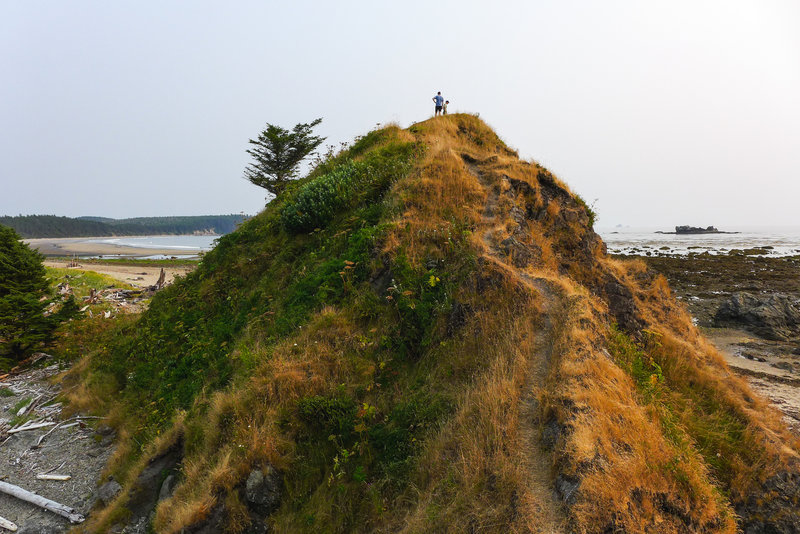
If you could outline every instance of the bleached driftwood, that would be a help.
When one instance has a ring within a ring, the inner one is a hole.
[[[4,518],[0,517],[0,527],[13,532],[17,531],[18,528],[17,525],[10,521]]]
[[[24,421],[18,424],[13,426],[12,429],[20,428],[22,427],[26,427],[35,423],[43,422],[46,418],[46,416],[42,416],[37,418]]]
[[[63,423],[68,423],[75,419],[69,419],[69,420],[57,423],[51,430],[39,437],[37,443],[30,448],[36,448],[40,447],[43,441],[58,428],[64,428],[74,426],[80,424],[79,422],[72,423],[68,424]]]
[[[82,416],[77,416],[58,423],[57,423],[55,427],[50,430],[39,438],[36,444],[31,447],[33,449],[39,448],[44,440],[57,429],[64,429],[76,426],[82,424],[82,419],[92,418],[97,419],[102,419],[102,417]]]
[[[54,422],[44,422],[42,423],[38,423],[25,426],[18,427],[8,430],[8,434],[13,434],[19,432],[41,428],[51,426],[57,424]]]
[[[74,509],[31,492],[15,485],[0,481],[0,492],[8,494],[26,502],[33,504],[68,519],[72,523],[79,523],[84,521],[84,516],[79,513]]]
[[[39,474],[35,477],[40,480],[64,481],[71,480],[71,475],[47,474]]]
[[[25,414],[29,407],[33,406],[36,401],[42,396],[40,395],[30,401],[23,406],[17,411],[16,416],[20,417]]]
[[[59,466],[49,469],[49,470],[44,472],[43,474],[48,474],[58,470],[62,468],[66,463],[66,461],[62,462]]]

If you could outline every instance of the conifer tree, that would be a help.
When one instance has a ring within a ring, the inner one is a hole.
[[[312,135],[313,128],[320,124],[323,119],[319,118],[309,123],[299,123],[290,131],[279,126],[268,123],[257,139],[248,141],[254,147],[246,151],[256,160],[246,167],[244,175],[251,183],[264,188],[277,197],[283,192],[288,182],[297,176],[299,166],[302,160],[316,149],[326,138]]]
[[[48,297],[48,287],[41,255],[22,241],[13,229],[0,225],[0,362],[9,357],[19,360],[43,343],[51,339],[53,331],[61,320],[75,311],[76,305],[71,299],[62,306],[59,313],[45,316],[45,310],[52,301]]]

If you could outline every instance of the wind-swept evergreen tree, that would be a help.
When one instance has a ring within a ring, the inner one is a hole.
[[[309,123],[299,123],[290,131],[276,125],[268,124],[256,140],[250,139],[249,143],[255,147],[246,151],[256,160],[246,167],[244,175],[250,182],[264,188],[275,196],[280,195],[284,190],[288,182],[296,177],[299,165],[303,159],[315,150],[326,138],[312,135],[313,128],[320,124],[323,119],[319,118]]]

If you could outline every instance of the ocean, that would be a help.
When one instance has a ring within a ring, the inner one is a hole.
[[[160,254],[140,257],[140,259],[166,259],[170,258],[187,259],[195,258],[202,252],[207,252],[213,248],[218,235],[164,235],[160,236],[147,236],[86,239],[87,243],[109,244],[133,248],[174,250],[174,253],[167,255]],[[106,255],[103,257],[113,257],[113,255]]]
[[[86,242],[91,243],[113,244],[116,245],[137,248],[148,248],[171,249],[178,251],[198,252],[210,250],[214,245],[214,241],[220,237],[216,235],[203,235],[199,236],[191,235],[165,235],[159,236],[123,237],[105,238],[87,239]]]
[[[619,227],[607,228],[600,227],[596,230],[606,244],[610,253],[617,254],[644,255],[662,254],[667,255],[686,255],[690,253],[728,254],[732,250],[742,250],[762,248],[756,255],[761,255],[778,257],[800,255],[800,226],[794,227],[759,227],[719,228],[724,231],[739,232],[728,234],[694,234],[680,235],[655,233],[659,230],[668,232],[668,228]],[[190,257],[209,250],[213,247],[218,236],[206,236],[167,235],[157,236],[99,238],[85,240],[91,243],[113,244],[133,248],[154,248],[174,250],[177,257]]]
[[[723,231],[740,232],[729,234],[691,234],[681,235],[656,233],[656,231],[674,231],[670,228],[641,228],[629,227],[597,228],[597,232],[606,243],[609,253],[637,255],[686,255],[690,253],[728,254],[733,250],[761,249],[755,255],[779,257],[800,255],[800,226],[793,227],[762,227],[718,228]]]

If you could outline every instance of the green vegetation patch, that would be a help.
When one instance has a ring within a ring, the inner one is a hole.
[[[68,284],[77,298],[81,298],[89,295],[92,290],[98,291],[106,288],[135,289],[131,285],[121,281],[108,275],[91,271],[84,271],[73,269],[46,267],[46,277],[51,287],[51,291],[56,291],[58,284]]]
[[[344,151],[325,173],[292,183],[292,190],[273,202],[260,215],[242,224],[236,232],[221,237],[217,246],[204,257],[194,272],[155,295],[147,312],[109,347],[108,357],[95,361],[96,370],[112,377],[130,409],[141,411],[143,435],[150,435],[169,422],[176,408],[189,408],[203,388],[217,389],[228,383],[240,366],[249,367],[259,363],[229,357],[244,331],[257,332],[259,340],[267,345],[291,334],[307,322],[311,314],[326,305],[334,305],[354,297],[369,280],[375,258],[375,248],[383,230],[384,206],[380,198],[390,184],[410,170],[410,161],[418,151],[414,144],[387,136],[375,150],[354,161],[352,152]],[[287,230],[286,216],[297,203],[307,202],[309,197],[300,194],[330,180],[329,175],[360,186],[337,195],[324,216],[327,224],[320,231],[299,235]]]
[[[411,143],[393,144],[371,153],[360,161],[346,160],[324,174],[312,178],[296,188],[281,210],[281,221],[286,230],[293,232],[301,232],[322,228],[330,222],[336,214],[371,201],[384,192],[393,181],[409,172],[410,158],[416,146]]]
[[[754,443],[747,443],[753,437],[748,433],[746,418],[737,407],[726,401],[716,388],[715,383],[693,378],[661,344],[657,333],[644,330],[642,342],[637,342],[614,327],[609,335],[609,348],[620,366],[628,372],[633,379],[645,402],[653,406],[659,415],[665,436],[684,454],[689,454],[690,449],[697,450],[718,481],[723,484],[723,492],[727,493],[737,470],[737,465],[756,465],[762,460],[758,457],[761,449]]]
[[[307,183],[299,189],[293,201],[285,205],[281,215],[282,223],[287,230],[295,232],[311,230],[322,227],[329,222],[338,211],[349,204],[356,193],[368,186],[372,185],[371,169],[365,163],[357,163],[350,161],[331,172]]]

